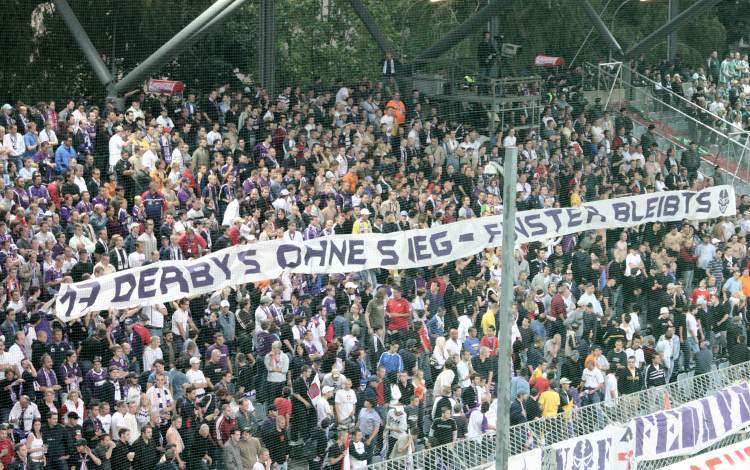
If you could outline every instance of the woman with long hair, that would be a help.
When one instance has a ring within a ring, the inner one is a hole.
[[[24,441],[28,447],[31,464],[28,470],[41,470],[46,467],[46,455],[47,447],[43,439],[42,432],[42,422],[40,418],[37,418],[33,421],[31,430]]]

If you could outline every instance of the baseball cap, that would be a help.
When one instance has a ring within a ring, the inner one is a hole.
[[[200,364],[200,359],[196,357],[192,357],[189,362],[191,364]]]
[[[230,304],[227,300],[223,300],[220,302],[220,306],[223,307],[229,307],[230,305]]]
[[[571,382],[568,378],[564,377],[560,379],[560,384],[571,384]]]
[[[366,208],[362,208],[360,212],[361,215],[370,215],[370,211]]]
[[[322,394],[326,394],[334,391],[334,388],[330,386],[324,386],[322,389]]]
[[[400,216],[407,216],[409,215],[407,211],[401,211],[400,214]]]
[[[350,281],[351,282],[347,282],[344,287],[347,289],[352,288],[357,288],[357,285],[354,283]]]
[[[669,313],[669,308],[665,306],[666,307],[661,307],[660,312],[661,313]]]

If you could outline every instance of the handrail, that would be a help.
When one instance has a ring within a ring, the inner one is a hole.
[[[669,89],[663,89],[671,96],[676,97],[683,101],[690,106],[694,108],[700,108],[701,112],[705,113],[723,122],[727,125],[733,127],[733,124],[724,118],[713,113],[707,108],[703,108],[689,100],[683,96]],[[658,84],[648,77],[639,73],[636,69],[630,68],[631,73],[635,75],[641,79],[655,86]]]
[[[685,118],[690,120],[729,141],[743,148],[750,150],[747,146],[712,126],[704,123],[674,106],[668,102],[662,100],[653,94],[649,94],[650,98],[681,115]],[[601,73],[612,79],[616,79],[617,77],[602,69]],[[621,80],[622,83],[631,88],[639,88],[634,85],[623,80]]]
[[[571,414],[564,413],[510,427],[510,433],[521,432],[533,437],[535,446],[548,453],[552,451],[552,445],[575,436],[571,436],[568,427],[572,423],[587,419],[592,420],[593,429],[589,432],[604,428],[606,424],[623,424],[636,417],[665,409],[663,405],[674,407],[679,406],[720,390],[738,382],[750,380],[750,361],[696,376],[680,378],[676,381],[663,386],[647,389],[637,393],[620,397],[614,403],[608,404],[602,402],[588,405],[578,408]],[[373,463],[367,467],[373,470],[386,470],[428,468],[474,468],[492,461],[495,447],[494,432],[488,431],[480,439],[464,438],[456,442],[418,451],[406,456]],[[462,466],[446,465],[449,460],[454,463],[460,461]],[[518,450],[514,449],[511,454],[517,454]]]

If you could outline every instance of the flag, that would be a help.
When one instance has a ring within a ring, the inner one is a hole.
[[[307,394],[308,392],[308,397],[312,400],[321,395],[321,389],[319,377],[319,373],[316,373],[308,389]]]

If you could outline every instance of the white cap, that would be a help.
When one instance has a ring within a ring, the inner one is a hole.
[[[366,208],[364,208],[360,210],[360,214],[363,215],[370,215],[370,211]]]
[[[347,282],[344,287],[347,289],[352,288],[357,288],[357,285],[354,283],[350,281],[351,282]]]
[[[200,364],[200,359],[196,357],[192,357],[189,362],[191,363],[189,364]]]
[[[282,196],[286,196],[289,195],[289,191],[286,189],[282,189],[280,193]]]
[[[222,300],[220,303],[220,307],[229,307],[230,305],[230,303],[226,300]]]
[[[669,308],[665,306],[666,307],[661,307],[660,312],[661,313],[669,313]]]
[[[330,386],[324,386],[322,389],[322,394],[326,394],[334,391],[335,390],[334,387]]]

